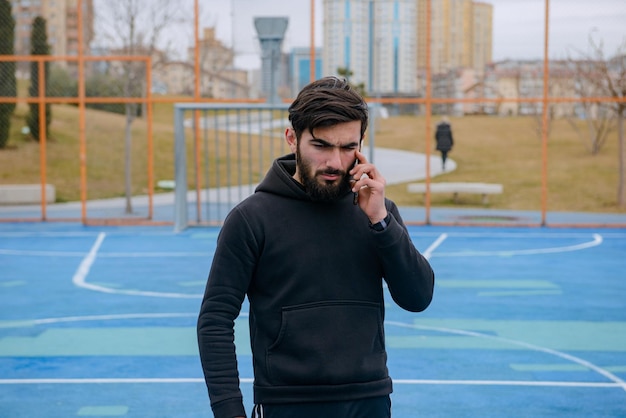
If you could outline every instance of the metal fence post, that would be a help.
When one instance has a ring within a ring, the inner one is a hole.
[[[174,214],[174,228],[175,232],[180,232],[186,228],[188,223],[187,192],[187,173],[185,137],[184,126],[184,110],[177,105],[174,105],[174,124],[175,142],[174,146],[175,158],[175,191]]]

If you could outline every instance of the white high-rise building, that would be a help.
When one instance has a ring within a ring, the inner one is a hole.
[[[350,80],[355,84],[363,83],[369,95],[384,95],[415,94],[417,87],[417,34],[416,30],[417,14],[417,4],[415,0],[323,0],[323,31],[324,35],[323,72],[327,75],[337,75],[340,68],[352,73]]]
[[[479,1],[467,0],[323,0],[323,35],[324,39],[323,74],[339,74],[339,69],[347,70],[352,74],[350,80],[355,84],[363,83],[369,96],[391,96],[423,94],[426,61],[427,21],[427,5],[429,1],[431,5],[430,61],[432,74],[447,74],[458,69],[471,69],[477,77],[482,76],[485,67],[492,59],[492,27],[493,5]]]

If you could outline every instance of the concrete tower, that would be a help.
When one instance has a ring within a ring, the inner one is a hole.
[[[279,103],[277,83],[280,73],[280,69],[279,65],[281,54],[281,48],[288,22],[288,17],[256,17],[254,20],[255,27],[258,35],[261,48],[261,57],[262,61],[261,76],[261,92],[265,95],[266,99],[269,103]]]

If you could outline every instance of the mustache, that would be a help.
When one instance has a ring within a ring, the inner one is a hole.
[[[326,169],[324,170],[318,170],[316,173],[316,175],[325,175],[323,174],[332,175],[338,175],[345,176],[346,174],[346,172],[342,170],[336,169]]]

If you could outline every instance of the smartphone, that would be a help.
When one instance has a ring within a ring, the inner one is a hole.
[[[353,192],[353,205],[357,205],[358,203],[358,190],[357,192]],[[353,167],[354,168],[357,166],[359,162],[358,158],[355,158],[355,161]]]

